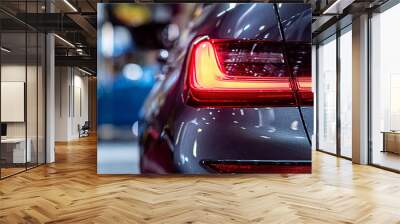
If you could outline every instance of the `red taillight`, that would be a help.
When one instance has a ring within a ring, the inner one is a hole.
[[[295,85],[289,70],[283,53],[282,44],[268,41],[250,41],[204,39],[195,43],[192,47],[188,65],[188,71],[186,95],[188,104],[199,106],[296,106],[296,100],[293,89],[298,89],[300,93],[304,90],[305,94],[309,91],[308,87],[311,80],[303,79],[301,83]]]
[[[297,78],[299,85],[298,83],[299,96],[301,101],[301,105],[304,106],[312,106],[313,104],[313,99],[312,84],[311,77],[299,77]]]
[[[246,162],[240,161],[202,161],[203,166],[207,169],[213,172],[220,173],[311,173],[312,169],[311,162],[263,162],[257,161],[259,162],[244,161]]]

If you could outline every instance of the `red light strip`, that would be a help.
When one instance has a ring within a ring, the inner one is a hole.
[[[226,75],[221,65],[215,48],[213,45],[213,40],[205,39],[194,44],[188,66],[188,103],[197,106],[208,106],[212,105],[229,106],[258,106],[265,105],[272,106],[276,105],[283,106],[295,106],[295,101],[289,79],[289,77],[260,77],[238,76]]]
[[[232,164],[214,163],[210,163],[206,165],[216,172],[221,173],[311,173],[312,169],[312,165],[282,165],[260,164],[256,165],[244,164]]]
[[[278,90],[279,91],[291,91],[288,80],[288,77],[272,77],[268,78],[264,77],[235,77],[229,76],[223,73],[215,49],[210,41],[203,41],[197,45],[194,51],[194,70],[195,72],[190,83],[192,87],[197,89],[220,90],[238,90],[236,91],[249,90],[253,91],[256,90],[268,89],[268,91]]]

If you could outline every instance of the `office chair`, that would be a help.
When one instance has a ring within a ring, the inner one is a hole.
[[[87,137],[89,134],[90,126],[89,121],[85,121],[85,122],[80,128],[80,125],[78,125],[79,137],[79,138],[83,137]]]

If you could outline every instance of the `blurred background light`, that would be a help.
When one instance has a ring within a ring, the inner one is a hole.
[[[132,131],[133,135],[137,137],[138,135],[138,121],[136,121],[132,126]]]
[[[162,59],[166,60],[168,58],[169,54],[167,50],[163,49],[161,50],[160,51],[159,55]]]
[[[106,57],[118,57],[129,52],[134,49],[134,45],[130,31],[124,26],[114,26],[110,23],[105,23],[102,28],[102,35],[101,48],[102,54]],[[119,41],[113,41],[117,39]]]
[[[142,25],[150,21],[151,19],[151,13],[148,7],[144,5],[134,4],[117,4],[115,10],[115,16],[124,23],[131,26],[137,26]]]
[[[114,31],[113,25],[109,22],[108,22],[104,24],[101,29],[101,51],[104,57],[110,57],[113,55]]]
[[[169,25],[168,26],[168,39],[169,41],[173,41],[177,39],[179,36],[179,28],[177,24],[171,24]]]
[[[128,79],[136,81],[136,80],[140,80],[143,76],[143,72],[142,68],[138,65],[133,63],[128,63],[130,64],[126,64],[123,69],[123,75]]]

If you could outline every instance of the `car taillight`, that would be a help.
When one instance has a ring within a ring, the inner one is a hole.
[[[307,97],[311,80],[306,75],[299,83],[290,73],[288,63],[285,58],[282,43],[276,42],[257,40],[233,40],[203,39],[194,43],[190,52],[190,56],[188,64],[186,94],[187,103],[196,106],[266,106],[296,106],[296,96],[297,91],[300,95]]]
[[[312,169],[311,162],[305,162],[297,161],[289,162],[291,161],[285,162],[280,162],[258,161],[213,161],[203,160],[201,163],[206,169],[212,172],[221,173],[311,173]]]

